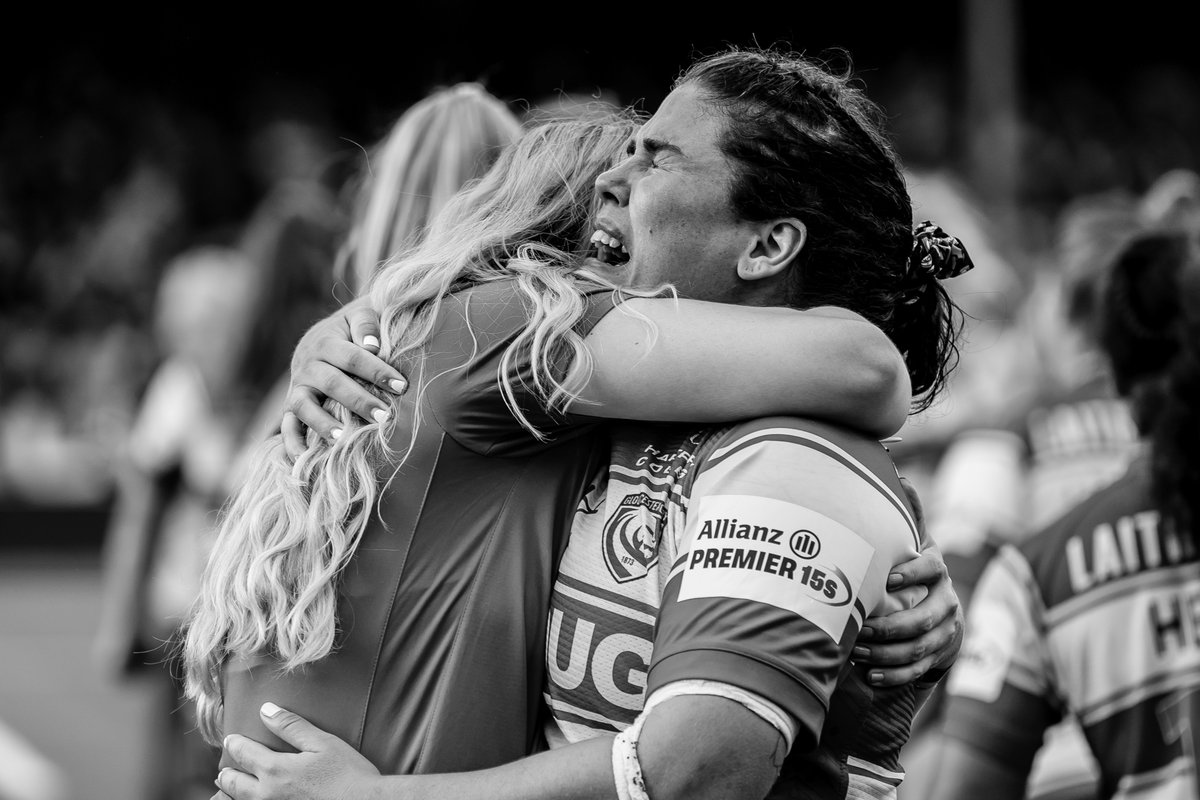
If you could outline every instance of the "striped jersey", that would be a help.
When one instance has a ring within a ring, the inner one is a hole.
[[[1139,457],[1121,478],[1086,500],[1041,533],[1018,546],[1005,545],[984,570],[968,611],[966,642],[947,683],[945,734],[967,741],[1017,767],[1028,769],[1047,727],[1070,715],[1077,719],[1097,760],[1101,796],[1129,800],[1161,800],[1198,797],[1196,749],[1200,725],[1200,560],[1193,542],[1162,523],[1151,501],[1148,461]]]
[[[1028,532],[1040,530],[1069,509],[1089,496],[1094,490],[1115,480],[1123,473],[1138,450],[1139,435],[1127,401],[1116,394],[1108,376],[1098,374],[1060,397],[1039,404],[1027,413],[1024,420],[1024,435],[1028,451]]]
[[[626,729],[641,711],[644,697],[657,688],[678,680],[717,680],[763,696],[789,712],[800,723],[797,738],[773,796],[844,797],[865,789],[886,797],[903,777],[898,754],[920,699],[914,685],[883,691],[871,689],[848,658],[864,617],[912,606],[921,595],[888,595],[884,585],[892,566],[917,556],[922,543],[890,456],[880,443],[835,427],[790,417],[773,417],[722,428],[628,423],[613,425],[611,464],[596,480],[577,511],[552,598],[548,623],[546,697],[553,717],[546,732],[552,746]]]

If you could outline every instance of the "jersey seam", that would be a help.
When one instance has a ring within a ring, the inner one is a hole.
[[[668,659],[682,654],[708,651],[724,653],[742,658],[760,664],[769,668],[801,686],[816,699],[819,705],[828,713],[829,707],[828,699],[822,699],[821,694],[814,689],[805,678],[804,674],[792,674],[771,661],[763,659],[745,651],[726,647],[702,646],[670,650],[660,658],[656,657],[654,662],[647,674],[647,684],[649,684],[650,673],[657,666]],[[713,678],[702,678],[708,680],[717,680]]]
[[[406,551],[394,582],[390,605],[381,627],[370,669],[370,678],[365,695],[365,703],[359,724],[358,739],[360,747],[367,724],[368,713],[376,679],[380,660],[391,618],[395,610],[396,599],[403,579],[408,555]],[[442,451],[442,442],[439,437],[430,471],[421,495],[420,507],[413,519],[408,535],[407,546],[411,547],[412,540],[419,525]]]
[[[446,660],[451,660],[459,653],[465,618],[474,606],[472,601],[478,593],[482,582],[479,574],[482,570],[483,563],[495,544],[501,520],[510,503],[517,486],[521,481],[515,480],[512,485],[503,502],[496,513],[487,538],[487,542],[480,557],[480,568],[472,578],[470,589],[455,624],[451,647]],[[443,682],[439,680],[439,687],[429,718],[435,721],[438,717],[438,711],[443,705],[447,689]],[[433,737],[426,736],[417,757],[417,770],[421,768],[428,744]],[[528,464],[521,470],[522,474],[528,471]]]

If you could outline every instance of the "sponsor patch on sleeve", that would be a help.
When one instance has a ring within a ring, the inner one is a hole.
[[[679,599],[736,598],[767,604],[789,611],[812,622],[834,639],[839,639],[850,617],[874,552],[874,547],[851,529],[806,507],[770,498],[736,495],[719,495],[702,498],[691,510],[687,533],[687,552],[683,560]]]
[[[1014,618],[999,604],[981,600],[972,610],[960,654],[947,679],[947,693],[969,697],[985,702],[994,702],[999,696],[1017,645],[1018,633]]]

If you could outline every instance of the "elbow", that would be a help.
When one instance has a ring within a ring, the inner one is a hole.
[[[684,764],[675,763],[668,769],[642,759],[643,776],[649,796],[656,800],[762,800],[770,791],[779,773],[778,768],[772,768],[768,758],[753,769],[718,756],[707,760],[686,759]]]
[[[910,411],[912,397],[911,382],[904,359],[894,345],[880,332],[879,341],[860,347],[846,363],[858,365],[846,377],[845,409],[850,422],[872,436],[883,438],[894,435],[904,424]]]
[[[736,712],[723,718],[710,716],[697,718],[691,722],[703,720],[703,724],[671,727],[664,726],[651,715],[637,745],[639,761],[647,792],[654,800],[760,800],[767,795],[777,779],[786,751],[782,737],[761,719]],[[716,698],[703,698],[710,703]]]

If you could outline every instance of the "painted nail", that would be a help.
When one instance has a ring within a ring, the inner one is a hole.
[[[331,438],[335,440],[339,438],[342,434],[342,429],[337,428],[332,430],[330,434]]]
[[[280,707],[269,701],[262,704],[260,711],[264,716],[272,718],[282,711]]]
[[[901,583],[903,579],[901,575],[897,573],[892,573],[888,575],[887,583],[887,587],[890,589],[895,587]]]
[[[878,671],[873,671],[869,673],[869,681],[873,684],[877,684],[883,682],[883,673]]]
[[[373,348],[378,348],[380,343],[378,338],[369,334],[368,336],[364,337],[363,342],[364,347]]]
[[[853,653],[856,657],[865,658],[870,656],[870,651],[868,648],[860,646],[855,646],[853,649]]]
[[[398,394],[401,394],[406,391],[408,384],[406,380],[402,379],[394,379],[389,381],[389,385],[392,390]]]
[[[390,416],[390,413],[387,409],[379,408],[372,411],[371,416],[377,423],[382,424],[387,421]]]
[[[865,626],[860,629],[860,635],[869,638],[874,637],[875,633],[873,629]]]

